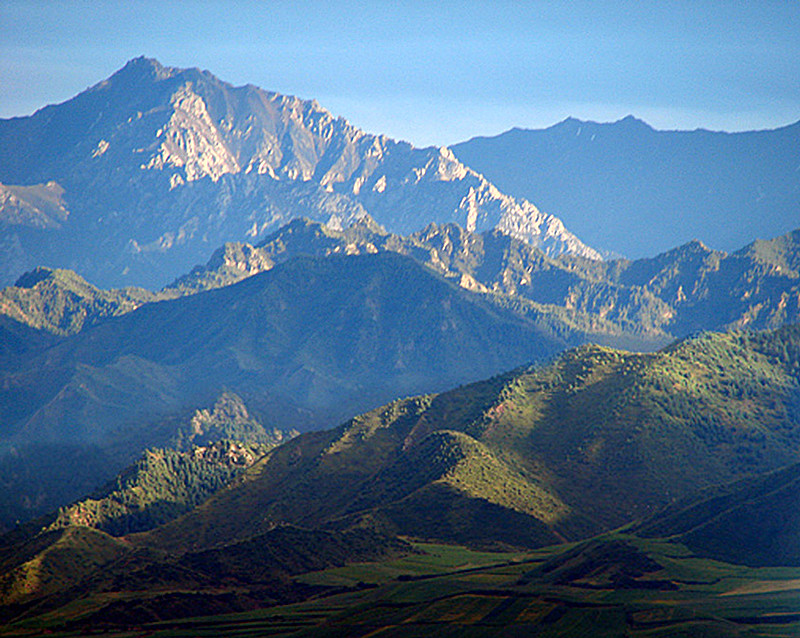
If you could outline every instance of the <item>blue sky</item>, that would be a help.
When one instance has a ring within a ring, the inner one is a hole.
[[[383,133],[421,145],[450,144],[478,135],[494,135],[513,126],[538,129],[572,116],[599,121],[612,121],[631,113],[662,129],[744,130],[782,126],[800,118],[800,1],[651,2],[313,2],[73,1],[0,0],[0,118],[28,114],[45,104],[63,101],[111,74],[131,58],[144,54],[171,66],[199,66],[234,84],[252,83],[271,90],[317,99],[323,106],[370,132]]]

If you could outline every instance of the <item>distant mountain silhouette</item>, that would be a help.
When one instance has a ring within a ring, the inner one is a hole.
[[[559,217],[584,240],[595,246],[633,258],[650,256],[696,238],[716,249],[731,251],[758,238],[769,238],[797,228],[800,210],[800,122],[779,129],[736,133],[704,131],[658,131],[630,115],[617,122],[600,124],[570,118],[550,128],[538,130],[513,129],[494,137],[477,137],[452,147],[457,157],[514,197],[524,197]]]

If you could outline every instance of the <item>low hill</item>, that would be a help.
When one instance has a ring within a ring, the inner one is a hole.
[[[697,554],[719,560],[758,567],[782,565],[800,567],[800,465],[796,464],[783,469],[709,490],[699,498],[672,506],[645,522],[633,528],[634,532],[645,537],[668,537],[687,546]]]
[[[336,590],[330,587],[312,587],[293,581],[290,576],[310,571],[343,566],[349,563],[393,559],[415,551],[408,543],[364,530],[339,533],[284,527],[276,528],[246,542],[230,545],[223,549],[177,555],[136,549],[127,542],[92,528],[74,526],[44,533],[25,543],[0,551],[0,621],[5,626],[18,622],[24,627],[29,619],[44,616],[45,623],[81,633],[87,629],[109,628],[211,613],[229,613],[300,600]],[[93,600],[75,615],[68,611],[76,601]]]
[[[11,447],[0,462],[0,479],[6,488],[0,496],[0,509],[4,526],[24,522],[18,531],[24,536],[42,529],[56,529],[75,524],[94,527],[115,535],[149,529],[170,520],[194,507],[272,447],[296,435],[297,431],[269,430],[251,414],[241,398],[229,391],[220,395],[211,407],[169,418],[155,425],[150,437],[161,442],[162,447],[146,449],[140,456],[138,448],[126,446],[127,440],[111,446],[74,442],[70,444],[39,442]],[[28,522],[24,521],[43,510],[52,512]],[[113,480],[107,481],[120,467],[131,463]],[[69,502],[80,496],[85,498],[73,503]]]

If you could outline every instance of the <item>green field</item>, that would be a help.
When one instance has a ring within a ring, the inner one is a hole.
[[[363,563],[298,576],[300,582],[337,588],[339,593],[320,596],[304,602],[241,613],[148,624],[128,632],[102,634],[119,638],[126,636],[151,636],[155,638],[291,636],[515,636],[519,635],[556,636],[738,636],[791,637],[800,635],[800,568],[748,568],[697,558],[680,545],[615,534],[577,545],[559,546],[528,553],[499,553],[479,552],[456,546],[415,543],[417,554],[381,563]],[[36,618],[36,624],[20,623],[1,632],[5,636],[34,636],[63,624],[66,615],[77,615],[99,601],[82,601],[61,609],[56,616]],[[605,552],[613,559],[592,562],[593,553]],[[50,634],[63,637],[81,634],[67,631]],[[630,576],[619,581],[620,572]]]

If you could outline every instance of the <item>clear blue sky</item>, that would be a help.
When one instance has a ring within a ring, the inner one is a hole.
[[[476,135],[495,134],[512,127],[542,128],[570,116],[599,121],[617,120],[630,112],[659,128],[738,130],[777,127],[800,119],[800,1],[595,2],[306,2],[102,1],[0,0],[0,118],[28,114],[45,104],[63,101],[109,75],[131,58],[144,54],[171,66],[199,66],[234,84],[252,83],[271,90],[311,98],[360,127],[421,145],[454,143]]]

